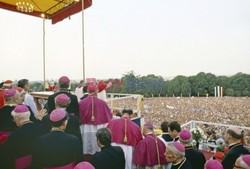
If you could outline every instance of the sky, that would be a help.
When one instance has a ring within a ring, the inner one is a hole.
[[[173,77],[177,75],[194,75],[200,72],[209,72],[219,75],[232,75],[238,72],[250,73],[250,0],[244,0],[132,0],[93,0],[92,6],[85,11],[85,49],[86,77],[99,79],[114,78],[119,78],[124,74],[132,70],[138,75],[156,74],[165,77]],[[0,80],[26,78],[32,80],[43,80],[42,49],[42,19],[0,9],[0,60],[1,64]],[[65,74],[72,79],[82,79],[82,36],[81,13],[79,13],[52,26],[50,19],[46,21],[46,79],[56,79]]]

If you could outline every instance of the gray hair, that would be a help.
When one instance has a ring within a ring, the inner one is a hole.
[[[175,144],[171,143],[167,145],[167,146],[173,154],[177,156],[178,157],[182,158],[185,157],[185,152],[182,152],[177,149],[174,145]]]
[[[102,129],[98,129],[96,135],[97,141],[99,141],[102,145],[107,146],[105,145],[110,145],[111,143],[111,131],[107,128],[100,128]]]
[[[192,136],[191,138],[187,140],[182,140],[184,139],[179,138],[180,143],[185,144],[191,144],[192,140]]]
[[[13,100],[14,98],[17,99],[20,95],[19,91],[16,90],[16,92],[13,96],[6,98],[5,99],[6,102]]]
[[[13,111],[11,113],[12,116],[17,118],[20,119],[29,119],[30,117],[30,111],[25,112],[21,113],[17,113]]]

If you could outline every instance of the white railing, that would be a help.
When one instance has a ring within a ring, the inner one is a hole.
[[[197,125],[198,124],[204,124],[216,126],[225,127],[229,128],[230,127],[234,127],[246,130],[250,130],[250,127],[241,126],[231,125],[224,124],[218,123],[207,122],[201,121],[192,121],[194,120],[190,121],[180,126],[183,128],[187,127],[185,126],[190,126],[190,130],[191,128],[195,128]]]
[[[207,122],[201,121],[192,121],[194,120],[190,121],[182,125],[181,124],[181,128],[189,127],[190,131],[192,128],[196,128],[197,126],[197,124],[201,124],[205,125],[203,124],[209,125],[223,127],[227,127],[227,128],[231,127],[235,127],[243,130],[250,130],[250,127],[241,126],[231,125],[224,124],[218,123]],[[198,144],[201,146],[199,148],[209,147],[213,148],[213,152],[216,152],[218,147],[219,147],[219,145],[215,145],[207,143],[202,143]]]
[[[107,93],[107,99],[106,101],[111,103],[111,107],[109,108],[117,110],[121,110],[124,108],[118,107],[114,107],[114,101],[121,100],[130,99],[132,98],[137,99],[136,102],[136,107],[138,107],[134,110],[132,111],[137,113],[138,117],[141,117],[141,107],[140,105],[142,101],[143,96],[138,94],[129,94],[113,93]]]

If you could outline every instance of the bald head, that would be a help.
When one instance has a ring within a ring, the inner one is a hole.
[[[226,133],[230,135],[233,139],[238,140],[242,139],[243,137],[243,133],[241,129],[235,127],[231,127],[227,129]]]

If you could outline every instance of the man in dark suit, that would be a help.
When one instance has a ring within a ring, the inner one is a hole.
[[[79,116],[79,112],[78,101],[77,96],[76,96],[72,94],[68,91],[70,80],[67,76],[63,76],[59,79],[58,84],[59,82],[59,92],[58,92],[54,94],[49,96],[48,101],[48,113],[50,114],[55,108],[55,97],[60,94],[65,94],[69,97],[71,101],[69,105],[66,110],[68,113],[72,114],[72,113],[77,116]]]
[[[241,141],[243,138],[243,134],[241,130],[237,128],[235,128],[231,127],[233,128],[228,128],[225,134],[225,140],[227,144],[228,142],[229,148],[229,149],[225,156],[224,157],[222,161],[222,166],[223,164],[224,169],[233,169],[235,162],[240,155],[245,154],[249,154],[249,151],[242,145]]]
[[[46,131],[42,126],[37,124],[30,121],[30,117],[31,113],[29,109],[26,105],[17,105],[13,111],[11,113],[16,124],[19,128],[12,133],[10,135],[7,140],[4,150],[4,161],[5,167],[3,168],[13,169],[19,166],[19,167],[23,168],[25,167],[29,167],[31,163],[31,156],[33,145],[37,138],[42,135],[46,133]],[[26,164],[22,163],[22,159],[26,159],[27,163]]]
[[[172,142],[174,141],[172,140],[174,140],[168,132],[168,122],[167,121],[163,121],[161,124],[161,129],[163,133],[161,133],[163,134],[157,137],[161,139],[161,141],[162,141],[166,144]]]
[[[178,141],[179,139],[179,134],[181,130],[181,126],[180,125],[177,121],[174,121],[169,124],[168,125],[168,131],[173,139],[175,140],[173,141]]]
[[[92,162],[92,163],[95,168],[96,169],[125,169],[125,160],[124,153],[121,147],[113,146],[111,146],[111,133],[109,129],[105,128],[102,128],[98,130],[96,134],[97,139],[97,143],[100,148],[101,148],[101,152],[98,153],[94,155]]]
[[[83,88],[83,96],[79,99],[82,100],[88,97],[89,93],[88,94],[87,87],[89,86],[85,85]]]
[[[57,167],[64,167],[73,168],[73,166],[77,164],[83,160],[83,157],[81,141],[76,137],[72,135],[68,134],[64,132],[68,122],[68,116],[67,112],[63,109],[56,109],[52,111],[49,117],[50,121],[51,121],[52,127],[51,131],[47,134],[39,137],[34,146],[32,157],[32,169],[37,169]]]
[[[182,130],[180,133],[180,137],[179,141],[185,146],[185,156],[186,158],[190,163],[193,169],[204,169],[204,166],[206,162],[205,156],[200,152],[199,151],[194,149],[192,145],[192,135],[189,130]]]

